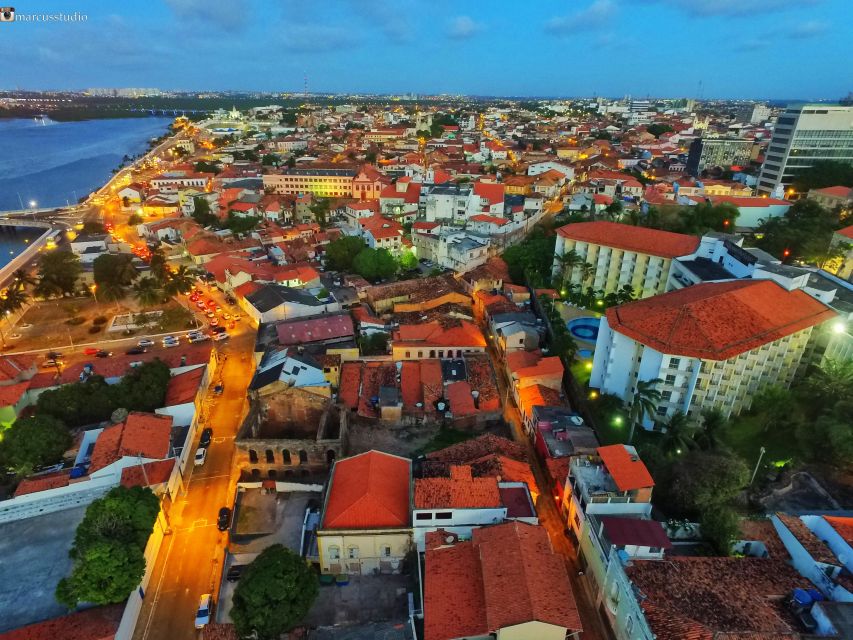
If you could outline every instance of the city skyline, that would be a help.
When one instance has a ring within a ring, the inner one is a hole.
[[[393,94],[402,93],[501,96],[545,96],[620,95],[733,99],[837,99],[849,93],[845,65],[852,47],[841,25],[850,22],[851,10],[843,0],[759,1],[704,0],[689,3],[672,0],[596,0],[575,3],[541,2],[533,9],[506,2],[493,3],[487,10],[473,2],[432,2],[428,16],[415,2],[333,0],[321,7],[301,0],[282,2],[201,2],[197,0],[168,0],[118,9],[105,3],[46,2],[35,8],[17,5],[18,14],[83,14],[85,20],[4,24],[0,52],[10,62],[2,89],[81,89],[94,86],[152,86],[167,90],[302,91],[307,75],[309,92]],[[821,65],[815,65],[819,43]]]

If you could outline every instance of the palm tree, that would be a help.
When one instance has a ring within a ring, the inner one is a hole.
[[[14,279],[23,286],[24,285],[28,285],[32,286],[37,283],[37,279],[29,272],[23,268],[19,269],[14,272]]]
[[[193,276],[189,273],[186,266],[180,265],[174,272],[168,271],[166,281],[163,287],[165,293],[170,296],[187,292],[190,288],[194,280]]]
[[[21,283],[17,282],[5,290],[5,291],[0,297],[2,300],[2,312],[13,312],[19,310],[28,302],[29,298]]]
[[[634,300],[634,290],[632,285],[627,284],[622,286],[619,290],[615,292],[617,303],[620,304]]]
[[[162,294],[159,283],[156,278],[149,276],[145,276],[137,281],[133,286],[134,296],[142,306],[151,306],[160,301]]]
[[[644,381],[638,381],[637,387],[630,407],[629,414],[630,428],[628,440],[629,445],[632,442],[636,426],[641,423],[645,417],[653,415],[656,411],[657,405],[661,398],[661,393],[654,387],[663,381],[658,378]]]
[[[696,438],[699,445],[703,450],[710,450],[718,448],[720,443],[720,433],[728,422],[722,412],[718,409],[713,408],[702,412],[702,419],[701,430],[697,433]]]
[[[571,280],[575,269],[584,263],[583,258],[573,249],[556,257],[559,269],[559,279],[562,287],[567,281]]]
[[[695,446],[693,438],[694,432],[693,427],[685,414],[681,412],[677,412],[668,419],[665,425],[665,430],[661,442],[661,448],[664,453],[668,455],[679,455],[683,452]]]
[[[818,406],[823,406],[838,399],[853,396],[853,360],[841,360],[827,359],[818,367],[809,372],[803,383],[802,388],[810,397],[812,402]]]
[[[581,283],[585,284],[595,273],[596,270],[594,265],[585,262],[579,266],[581,277]]]

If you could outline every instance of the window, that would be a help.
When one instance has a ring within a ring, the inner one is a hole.
[[[308,456],[306,451],[304,450],[300,450],[299,453],[299,458],[300,464],[304,464],[308,462]]]
[[[382,549],[382,556],[386,558],[392,557],[391,556],[391,547],[389,546],[384,546]]]
[[[659,416],[666,416],[667,412],[667,407],[665,406],[658,406],[656,409],[656,414]]]
[[[416,520],[423,521],[428,520],[432,520],[432,516],[433,517],[431,513],[417,513],[415,517]]]
[[[350,559],[357,559],[359,556],[359,548],[356,546],[350,546],[347,550],[347,557]]]
[[[258,461],[258,456],[256,451],[250,448],[248,452],[249,454],[250,463],[257,463]]]
[[[340,548],[335,545],[328,547],[328,558],[331,560],[338,560],[340,557]]]
[[[653,554],[657,554],[660,553],[661,549],[662,548],[656,547],[649,547],[649,553]]]
[[[669,402],[671,399],[672,395],[672,391],[668,390],[666,390],[661,393],[661,397],[663,401]]]
[[[680,364],[680,358],[670,358],[670,360],[669,364],[670,368],[678,368]]]
[[[634,621],[633,616],[629,615],[626,621],[626,632],[629,636],[632,632],[634,627]]]
[[[292,464],[291,454],[290,454],[289,450],[284,449],[283,451],[282,449],[282,460],[283,464],[288,464],[286,465]]]
[[[667,374],[665,379],[665,383],[669,385],[674,385],[676,380],[676,376],[672,374]]]
[[[267,463],[274,463],[275,461],[274,451],[269,449],[265,451],[265,458]]]
[[[452,512],[439,512],[435,514],[435,518],[438,520],[445,520],[452,519]]]

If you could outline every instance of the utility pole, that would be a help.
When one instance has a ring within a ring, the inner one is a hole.
[[[760,454],[757,462],[754,469],[749,485],[752,484],[758,471],[761,461],[766,451],[765,447],[761,445],[760,450]]]

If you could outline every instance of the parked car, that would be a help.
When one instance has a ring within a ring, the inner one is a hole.
[[[57,367],[61,362],[61,360],[52,359],[48,359],[41,365],[45,368],[50,368]]]
[[[214,318],[216,314],[215,313],[215,312],[211,310],[212,311],[207,311],[205,315],[209,318]]]
[[[221,326],[213,326],[211,330],[215,333],[221,333],[226,331],[225,327]]]
[[[195,629],[202,629],[210,622],[212,609],[213,609],[213,600],[211,594],[205,594],[200,597],[198,609],[195,618]]]
[[[88,347],[84,349],[83,353],[86,355],[96,355],[100,350],[99,348],[95,347]]]
[[[228,570],[226,574],[226,580],[229,582],[235,582],[239,580],[243,571],[243,570],[246,565],[232,565]]]
[[[214,317],[209,319],[209,324],[213,327],[215,327],[219,325],[219,321],[218,319]]]
[[[164,348],[169,348],[176,347],[180,345],[180,341],[177,337],[173,336],[167,336],[162,339],[162,344]]]
[[[128,355],[137,355],[142,354],[147,352],[147,349],[143,347],[139,346],[135,347],[133,347],[129,349],[124,352]]]
[[[110,357],[114,354],[113,353],[105,350],[98,350],[94,355],[99,358],[105,358]]]
[[[213,432],[212,428],[208,427],[203,430],[200,439],[199,446],[202,447],[207,448],[210,444],[212,440],[212,436]]]
[[[221,341],[229,339],[230,336],[227,332],[223,331],[224,332],[220,332],[214,333],[212,339],[215,341]]]
[[[187,340],[191,343],[196,343],[205,341],[211,339],[205,334],[201,334],[192,337]]]
[[[207,449],[203,447],[199,447],[196,452],[194,460],[194,466],[203,466],[206,461]]]
[[[218,529],[221,531],[226,531],[230,527],[231,519],[231,510],[227,507],[222,507],[219,511],[217,523]]]
[[[63,357],[62,352],[50,351],[45,355],[47,359],[61,360]]]
[[[145,338],[138,340],[137,345],[139,347],[146,348],[155,346],[155,344],[153,340]]]

